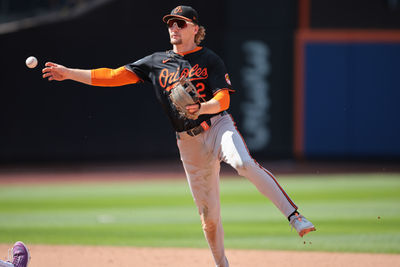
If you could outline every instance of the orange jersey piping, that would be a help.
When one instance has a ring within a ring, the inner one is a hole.
[[[184,56],[188,54],[193,53],[202,49],[202,47],[198,46],[192,50],[181,53],[176,53],[183,56]]]
[[[231,114],[229,114],[230,117],[235,127],[237,132],[241,138],[244,144],[248,154],[257,166],[269,176],[270,176],[280,190],[293,208],[296,210],[298,209],[297,205],[295,204],[283,189],[280,185],[277,180],[273,175],[273,174],[260,165],[251,155],[246,143],[245,142],[243,136],[242,136],[237,128],[236,124]]]

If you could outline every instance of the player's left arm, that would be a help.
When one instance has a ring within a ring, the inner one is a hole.
[[[215,94],[213,98],[208,101],[204,102],[200,104],[200,110],[198,104],[190,105],[187,106],[188,111],[191,113],[196,113],[199,109],[199,114],[215,114],[223,111],[228,109],[230,104],[230,95],[228,89],[224,89],[219,91]]]

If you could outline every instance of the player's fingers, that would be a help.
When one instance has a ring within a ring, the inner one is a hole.
[[[45,78],[52,76],[52,74],[48,72],[44,74],[43,73],[42,77]]]
[[[195,105],[190,105],[186,106],[186,110],[187,109],[189,113],[195,113],[199,111],[199,105],[197,104],[193,104]]]
[[[47,62],[46,61],[45,66],[49,67],[53,67],[57,66],[57,64],[52,62]]]
[[[197,109],[198,107],[198,105],[196,104],[192,104],[194,105],[187,105],[186,108],[188,110]]]
[[[45,68],[43,68],[42,71],[42,73],[46,73],[51,71],[51,68],[49,67]]]

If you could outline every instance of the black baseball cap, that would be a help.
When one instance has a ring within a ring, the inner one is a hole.
[[[187,21],[192,22],[198,25],[199,23],[198,18],[198,14],[196,10],[189,6],[178,6],[172,10],[170,14],[164,16],[163,19],[164,22],[167,23],[169,19],[174,18],[179,18]]]

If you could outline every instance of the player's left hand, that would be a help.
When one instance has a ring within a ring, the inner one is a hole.
[[[187,105],[186,107],[187,111],[192,114],[198,114],[199,116],[199,110],[200,112],[201,104],[199,103],[195,103],[197,104]]]

